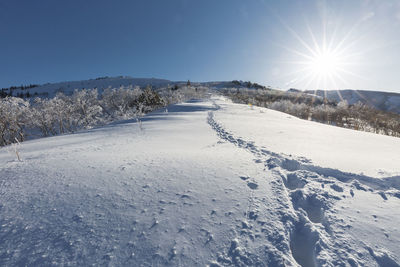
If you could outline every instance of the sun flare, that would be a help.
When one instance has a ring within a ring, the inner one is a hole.
[[[298,65],[298,70],[292,74],[296,76],[295,83],[304,85],[305,89],[309,89],[309,86],[315,87],[322,89],[333,89],[337,90],[340,82],[343,85],[348,84],[345,77],[350,75],[351,76],[355,75],[348,67],[353,64],[349,59],[352,55],[347,54],[345,50],[340,48],[340,46],[333,46],[332,48],[323,44],[321,45],[315,42],[313,46],[305,45],[307,49],[308,53],[293,51],[296,55],[301,57],[301,60],[292,63]]]
[[[286,74],[291,77],[290,81],[285,85],[292,87],[299,87],[303,89],[315,89],[336,90],[347,87],[356,79],[363,79],[365,78],[355,73],[360,65],[360,60],[363,55],[363,49],[359,49],[360,38],[353,34],[355,32],[351,30],[349,32],[345,31],[338,34],[336,29],[331,32],[326,29],[321,33],[313,32],[311,28],[307,25],[308,34],[301,35],[285,24],[284,24],[291,34],[297,41],[296,48],[283,45],[282,47],[289,51],[292,59],[287,60],[293,71]]]
[[[340,66],[340,59],[338,55],[331,51],[324,51],[322,52],[317,54],[310,60],[309,65],[311,71],[316,75],[325,76],[329,76],[336,75],[339,70]]]

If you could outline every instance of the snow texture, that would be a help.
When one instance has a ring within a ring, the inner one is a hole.
[[[197,100],[171,106],[143,117],[140,124],[135,121],[125,121],[73,134],[33,140],[22,143],[18,148],[22,161],[17,161],[14,148],[4,147],[0,151],[0,266],[41,266],[56,265],[79,266],[93,265],[126,266],[390,266],[400,266],[400,234],[396,225],[400,215],[399,139],[344,129],[297,119],[286,114],[262,108],[234,104],[221,97],[214,96],[209,100]]]

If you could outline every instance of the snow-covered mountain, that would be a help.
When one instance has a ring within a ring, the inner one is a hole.
[[[36,86],[32,88],[22,89],[19,87],[13,89],[13,95],[16,96],[21,93],[25,96],[28,91],[31,96],[54,97],[56,93],[61,92],[70,95],[76,88],[77,90],[98,88],[100,94],[104,88],[115,88],[133,86],[145,87],[149,85],[155,88],[177,85],[186,85],[187,81],[173,81],[164,79],[150,78],[134,78],[127,76],[120,76],[116,77],[101,77],[93,79],[78,81],[73,81],[54,83],[49,83]],[[306,90],[305,93],[323,98],[326,97],[329,101],[338,102],[345,99],[350,104],[355,104],[359,101],[381,110],[393,112],[400,114],[400,94],[387,92],[359,90]],[[190,82],[194,86],[204,86],[209,88],[218,90],[224,88],[251,88],[255,89],[260,88],[264,86],[254,83],[239,81],[215,81],[213,82]],[[303,92],[296,89],[290,89],[287,91],[293,93]],[[270,90],[281,92],[270,87],[264,87]],[[3,92],[10,93],[9,87]]]
[[[48,83],[41,85],[33,85],[30,89],[28,85],[27,88],[16,87],[12,89],[13,96],[17,96],[18,94],[22,94],[25,96],[28,91],[30,96],[53,97],[59,92],[69,95],[73,93],[74,90],[91,89],[97,88],[100,93],[105,89],[110,87],[115,88],[134,86],[144,87],[151,86],[156,89],[162,87],[177,85],[186,85],[188,81],[173,81],[164,79],[150,78],[134,78],[127,76],[120,76],[116,77],[101,77],[94,79],[53,83]],[[231,81],[215,81],[213,82],[191,82],[191,86],[205,86],[214,89],[229,88],[233,87],[242,88],[250,87],[254,85],[260,86],[249,82],[240,82],[234,83]],[[3,88],[4,92],[8,94],[10,93],[10,88]]]
[[[73,134],[26,141],[18,147],[22,161],[17,161],[13,146],[0,149],[0,266],[93,265],[132,266],[400,266],[400,233],[397,228],[400,215],[400,139],[386,136],[350,130],[298,119],[287,114],[258,107],[236,104],[217,96],[211,98],[174,105],[145,116],[140,124],[135,121],[125,121]]]
[[[109,87],[114,88],[118,88],[122,86],[126,87],[129,86],[137,86],[144,87],[148,85],[155,87],[167,86],[169,84],[179,83],[163,79],[149,78],[134,78],[127,76],[120,76],[118,77],[102,77],[94,79],[85,80],[79,81],[73,81],[54,83],[49,83],[41,85],[28,89],[22,90],[19,88],[13,90],[13,95],[17,95],[19,93],[24,93],[28,92],[32,95],[38,94],[40,96],[44,96],[53,97],[56,93],[61,92],[67,94],[71,94],[76,89],[80,90],[83,89],[92,89],[97,88],[100,92],[104,89]]]
[[[354,104],[360,102],[376,108],[380,110],[392,112],[400,114],[400,94],[398,93],[384,92],[378,91],[356,90],[307,90],[306,93],[313,94],[317,95],[321,97],[325,97],[331,101],[339,102],[346,99],[349,104]]]

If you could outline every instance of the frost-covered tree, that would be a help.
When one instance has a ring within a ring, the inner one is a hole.
[[[78,125],[78,115],[76,114],[76,110],[73,102],[72,97],[64,95],[63,93],[58,93],[55,98],[52,99],[52,104],[54,107],[55,115],[58,122],[59,133],[69,132],[73,132],[77,129]]]
[[[0,145],[2,146],[13,143],[17,141],[23,141],[25,138],[25,126],[29,119],[30,115],[29,102],[20,98],[11,97],[8,97],[0,99]]]
[[[55,124],[56,123],[54,114],[50,104],[50,100],[46,99],[38,98],[39,97],[35,98],[33,103],[33,107],[31,111],[31,126],[38,128],[44,137],[45,136],[56,135]]]
[[[97,89],[88,90],[87,88],[82,90],[75,90],[71,98],[72,102],[73,111],[77,118],[78,125],[85,127],[89,127],[97,124],[101,119],[102,112],[102,108],[100,105],[98,97],[98,93]]]
[[[137,103],[139,98],[143,92],[139,87],[131,88],[133,87],[124,88],[123,86],[118,89],[113,89],[109,88],[105,89],[102,95],[101,105],[106,112],[113,117],[121,117],[119,116],[128,117],[132,117],[137,111]]]
[[[150,87],[147,87],[139,97],[137,101],[138,102],[139,110],[140,113],[146,113],[154,109],[159,107],[164,106],[165,102],[160,96],[157,92],[153,91]]]
[[[69,96],[59,93],[53,98],[47,98],[45,94],[30,100],[30,102],[20,98],[12,97],[7,97],[0,99],[0,147],[18,141],[23,141],[28,132],[30,136],[40,135],[43,136],[48,136],[60,134],[68,132],[73,132],[82,128],[86,128],[117,119],[126,118],[137,118],[140,122],[140,117],[144,114],[166,105],[180,102],[191,99],[204,97],[209,88],[187,86],[183,86],[174,91],[173,88],[160,88],[156,91],[149,87],[142,91],[139,87],[131,87],[109,88],[104,91],[100,97],[96,89],[91,89],[75,90],[73,94]]]

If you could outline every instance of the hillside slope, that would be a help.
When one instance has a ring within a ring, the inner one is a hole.
[[[13,96],[17,95],[18,93],[22,93],[26,94],[29,90],[30,95],[33,96],[36,94],[40,96],[54,97],[56,93],[60,92],[64,93],[68,95],[72,93],[75,89],[79,90],[84,89],[92,89],[97,88],[100,92],[104,89],[109,87],[114,88],[119,88],[122,86],[126,87],[131,86],[137,86],[144,87],[148,85],[155,87],[167,86],[169,84],[173,84],[174,82],[167,80],[163,79],[149,78],[134,78],[127,76],[120,76],[118,77],[105,77],[94,79],[85,80],[79,81],[73,81],[54,83],[49,83],[41,85],[28,89],[22,90],[19,88],[13,90]],[[10,92],[6,91],[8,93]]]
[[[219,96],[208,100],[194,101],[172,106],[143,118],[141,128],[137,122],[125,121],[75,134],[28,141],[22,144],[20,151],[22,162],[17,161],[9,148],[0,149],[0,262],[1,266],[30,265],[81,265],[191,266],[195,265],[228,266],[314,266],[327,265],[397,266],[400,261],[400,237],[396,223],[400,217],[400,180],[398,167],[390,159],[399,162],[400,139],[347,130],[296,119],[286,114],[265,109],[233,104]],[[349,140],[362,140],[349,149]],[[368,159],[365,154],[373,155]]]
[[[383,92],[379,91],[355,90],[308,90],[304,92],[311,94],[315,94],[321,97],[325,97],[331,101],[339,102],[346,99],[349,104],[354,104],[358,102],[374,107],[379,110],[392,112],[400,114],[400,94],[398,93]]]
[[[164,79],[150,78],[134,78],[127,76],[119,76],[117,77],[101,77],[94,79],[75,81],[70,81],[54,83],[48,83],[40,85],[34,85],[30,88],[26,88],[16,87],[12,89],[12,95],[17,96],[21,93],[25,97],[28,91],[31,96],[49,97],[50,99],[60,92],[68,95],[72,94],[74,90],[91,89],[97,89],[101,93],[104,89],[109,88],[132,87],[137,86],[142,87],[151,86],[156,89],[169,86],[177,85],[181,86],[187,84],[187,81],[173,81]],[[241,82],[241,84],[235,84],[230,81],[216,81],[212,82],[191,82],[191,86],[204,86],[213,89],[232,88],[230,87],[239,88],[247,88],[250,82]],[[3,88],[5,94],[10,94],[10,88]],[[254,85],[251,82],[250,85]]]

